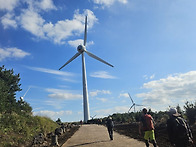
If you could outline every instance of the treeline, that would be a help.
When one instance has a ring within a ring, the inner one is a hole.
[[[115,113],[111,115],[110,115],[115,123],[119,123],[117,124],[124,123],[135,123],[140,121],[142,113],[141,114],[141,110],[137,112],[125,113]],[[184,110],[183,112],[179,105],[177,106],[176,107],[177,111],[187,120],[190,125],[194,124],[196,121],[196,102],[192,103],[187,101],[184,106]],[[167,109],[166,111],[153,112],[150,108],[148,111],[149,114],[151,114],[155,121],[157,125],[165,125],[168,118],[169,118]],[[108,117],[103,117],[105,118],[95,118],[88,121],[88,123],[104,124],[106,121]]]
[[[195,123],[196,119],[196,102],[192,103],[187,101],[184,106],[184,110],[183,112],[179,105],[177,106],[176,107],[177,111],[186,119],[191,125]],[[137,112],[126,113],[120,114],[122,113],[116,113],[112,115],[111,116],[116,123],[130,123],[139,122],[141,117],[141,111]],[[167,110],[165,111],[154,112],[149,109],[148,113],[151,114],[157,124],[162,125],[160,124],[165,124],[169,116],[168,117],[168,112]],[[107,118],[106,116],[104,119],[103,117],[103,123]]]
[[[20,74],[14,74],[14,73],[13,69],[9,70],[8,70],[3,66],[1,67],[0,68],[0,146],[19,146],[23,145],[24,146],[28,146],[32,143],[33,139],[33,137],[39,134],[40,133],[47,134],[45,133],[53,132],[58,126],[58,124],[50,119],[45,117],[33,116],[32,113],[32,107],[26,102],[22,99],[16,100],[16,92],[23,90],[19,87],[21,86],[20,81]]]

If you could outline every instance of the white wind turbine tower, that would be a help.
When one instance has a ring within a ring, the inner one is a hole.
[[[110,64],[98,57],[86,50],[87,31],[87,15],[85,18],[85,25],[84,36],[84,40],[83,45],[79,45],[77,48],[77,50],[78,52],[69,60],[60,68],[58,69],[60,70],[76,58],[80,55],[82,55],[82,66],[83,82],[83,101],[84,117],[84,122],[86,122],[90,119],[89,115],[90,117],[89,110],[89,104],[88,97],[87,82],[86,73],[85,60],[84,53],[86,53],[91,57],[100,61],[112,67],[114,66]]]

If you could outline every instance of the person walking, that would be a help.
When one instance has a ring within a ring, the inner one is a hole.
[[[83,125],[83,121],[81,119],[80,121],[80,125],[82,126]]]
[[[106,124],[107,128],[109,134],[110,140],[113,140],[113,130],[114,124],[112,120],[112,117],[109,117],[107,120]]]
[[[152,142],[154,147],[158,147],[157,146],[155,138],[154,129],[153,119],[151,115],[149,114],[147,114],[147,109],[145,108],[143,108],[142,113],[142,115],[139,126],[139,132],[140,136],[141,134],[142,129],[144,132],[144,136],[146,147],[149,147],[149,139]]]
[[[193,140],[193,136],[189,126],[185,119],[184,120],[180,114],[179,114],[175,108],[170,108],[169,113],[169,119],[167,121],[167,128],[169,140],[173,146],[178,147],[186,147],[190,146],[194,147]]]

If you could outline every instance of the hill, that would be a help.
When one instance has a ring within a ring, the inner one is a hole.
[[[21,115],[14,113],[10,114],[6,114],[0,115],[0,138],[1,146],[18,146],[22,145],[27,146],[31,144],[32,144],[33,138],[40,133],[46,134],[55,130],[58,126],[58,124],[50,119],[45,117],[34,116],[28,115]]]

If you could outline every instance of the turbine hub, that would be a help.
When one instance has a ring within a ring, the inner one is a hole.
[[[82,53],[82,51],[83,53],[86,49],[84,45],[79,45],[77,48],[78,52]]]

